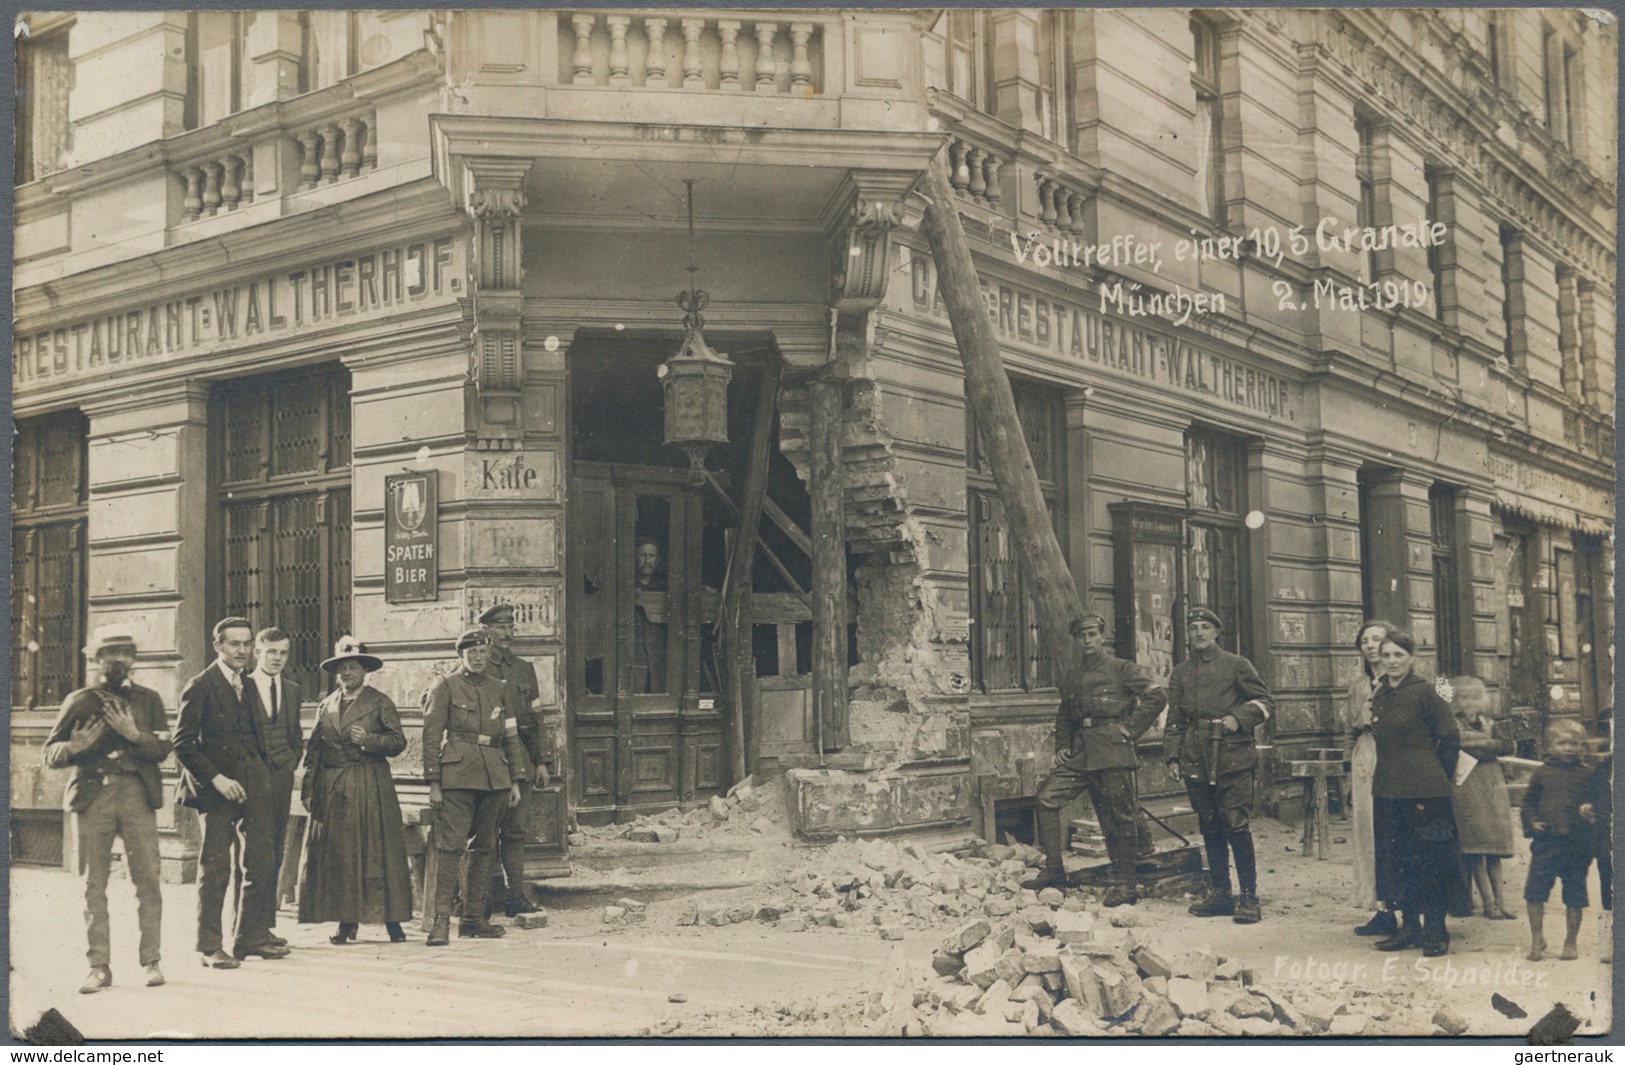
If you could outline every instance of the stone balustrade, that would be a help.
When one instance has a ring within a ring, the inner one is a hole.
[[[743,11],[704,15],[678,11],[642,13],[606,11],[561,12],[559,29],[561,48],[570,52],[560,66],[560,82],[569,85],[769,94],[817,95],[824,91],[824,23]]]
[[[1038,188],[1039,221],[1042,226],[1050,231],[1081,236],[1085,234],[1083,207],[1089,198],[1086,194],[1051,176],[1036,171],[1033,176]]]
[[[377,167],[376,117],[371,110],[301,122],[272,134],[269,155],[264,137],[230,135],[223,147],[218,142],[198,157],[171,166],[182,187],[181,220],[184,224],[250,206],[255,200],[254,168],[256,153],[273,164],[291,154],[297,176],[290,189],[301,192],[351,179]]]
[[[959,195],[980,206],[993,210],[1000,210],[1003,193],[999,172],[1006,161],[1003,152],[955,137],[950,144],[950,183]]]

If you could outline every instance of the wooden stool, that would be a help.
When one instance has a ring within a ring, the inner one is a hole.
[[[1313,842],[1318,860],[1327,860],[1326,847],[1329,836],[1329,813],[1327,801],[1328,788],[1340,785],[1347,775],[1340,757],[1341,751],[1338,760],[1295,760],[1288,763],[1290,775],[1295,779],[1303,779],[1305,787],[1305,806],[1302,851],[1306,857]]]

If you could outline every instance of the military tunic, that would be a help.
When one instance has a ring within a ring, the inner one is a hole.
[[[1209,839],[1248,832],[1257,758],[1252,730],[1274,715],[1275,700],[1249,659],[1214,646],[1192,654],[1173,669],[1169,685],[1169,710],[1165,733],[1165,756],[1171,761],[1177,759],[1193,809],[1197,814],[1203,835]],[[1216,766],[1213,762],[1211,723],[1232,715],[1240,725],[1237,731],[1220,736]]]
[[[519,737],[508,685],[500,679],[464,669],[438,680],[427,696],[423,734],[424,779],[441,785],[442,803],[433,827],[435,849],[449,856],[468,848],[470,856],[469,884],[488,879],[490,858],[511,785],[526,779],[526,758]]]

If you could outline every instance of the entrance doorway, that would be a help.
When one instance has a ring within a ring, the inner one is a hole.
[[[580,822],[620,822],[680,803],[702,801],[732,786],[741,760],[754,765],[762,698],[745,648],[746,683],[731,689],[721,616],[738,516],[765,364],[778,357],[767,337],[710,340],[737,364],[729,392],[729,442],[712,449],[705,471],[689,470],[684,454],[664,444],[660,364],[677,347],[679,337],[641,338],[578,333],[569,353],[571,416],[566,640],[571,799]],[[759,551],[750,588],[760,596],[743,596],[744,639],[767,608],[810,581],[810,563],[783,548],[775,521],[806,524],[809,507],[805,491],[777,447],[776,431],[760,461],[768,463],[768,497],[780,516],[761,525],[773,565]]]

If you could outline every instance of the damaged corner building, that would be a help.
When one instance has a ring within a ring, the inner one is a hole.
[[[393,764],[406,816],[421,836],[420,696],[452,663],[451,641],[497,603],[514,607],[514,651],[534,666],[555,781],[536,793],[528,875],[568,876],[572,829],[704,806],[744,781],[784,778],[790,826],[804,840],[933,833],[1031,845],[1033,796],[1052,763],[1058,677],[1030,596],[1032,544],[1017,537],[987,447],[1022,442],[1081,606],[1108,618],[1107,647],[1163,683],[1183,656],[1186,611],[1206,606],[1276,694],[1278,713],[1260,729],[1262,811],[1295,820],[1304,800],[1291,764],[1338,744],[1361,618],[1385,617],[1414,632],[1426,672],[1483,679],[1499,729],[1529,756],[1541,725],[1566,718],[1606,735],[1613,698],[1615,29],[1574,10],[767,10],[48,12],[20,40],[15,255],[12,810],[17,861],[61,862],[63,774],[43,768],[40,747],[62,697],[83,683],[86,633],[118,624],[141,646],[134,674],[174,711],[181,682],[207,665],[212,622],[233,613],[292,634],[289,674],[315,701],[331,683],[317,664],[348,633],[386,661],[370,680],[400,707],[410,746]],[[918,190],[934,160],[945,170],[1016,407],[1013,420],[974,409]],[[162,827],[166,876],[195,876],[198,831],[185,812]],[[1146,772],[1139,801],[1188,835],[1175,785]],[[1157,730],[1142,740],[1142,763],[1160,765]]]

